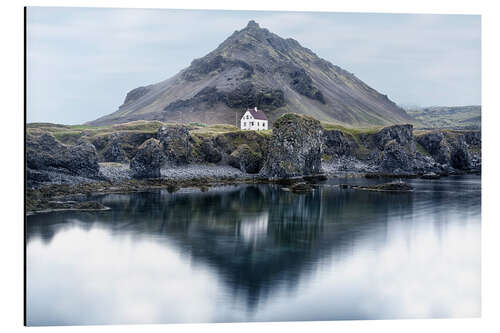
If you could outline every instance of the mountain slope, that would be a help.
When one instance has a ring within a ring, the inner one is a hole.
[[[126,122],[139,119],[175,122],[227,123],[234,124],[241,115],[245,108],[257,106],[265,111],[267,115],[272,121],[284,113],[291,112],[310,115],[320,120],[356,126],[363,125],[381,125],[414,122],[414,120],[386,96],[379,93],[348,72],[320,58],[310,50],[301,46],[298,42],[292,39],[284,39],[260,27],[255,21],[250,21],[244,29],[236,31],[213,51],[201,58],[193,60],[190,66],[171,78],[153,85],[136,88],[128,93],[123,104],[116,112],[88,123],[94,125],[103,125]]]

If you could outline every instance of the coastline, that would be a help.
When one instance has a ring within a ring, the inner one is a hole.
[[[27,189],[26,202],[26,215],[31,215],[59,211],[79,210],[84,211],[100,211],[110,209],[104,206],[97,206],[90,208],[85,206],[78,208],[82,203],[95,202],[88,199],[92,196],[98,194],[126,193],[143,192],[157,190],[166,190],[172,193],[185,188],[197,188],[203,192],[208,191],[210,187],[246,184],[277,184],[285,188],[292,184],[303,182],[313,185],[334,178],[404,179],[427,178],[425,173],[373,173],[356,170],[348,171],[328,171],[323,168],[324,173],[286,178],[271,178],[256,174],[250,174],[242,172],[238,169],[229,166],[219,165],[189,165],[178,167],[170,167],[161,169],[161,178],[134,179],[128,174],[129,169],[126,164],[112,163],[103,163],[103,180],[79,178],[77,182],[73,177],[71,183],[49,183],[35,188]],[[474,174],[480,174],[479,170],[437,174],[437,179],[451,175]],[[357,190],[365,190],[391,192],[398,192],[365,188],[345,184],[345,188]],[[61,175],[62,180],[66,175]]]
[[[27,132],[26,209],[29,214],[39,211],[67,209],[105,209],[96,202],[91,203],[89,197],[95,193],[126,193],[162,189],[174,192],[181,188],[194,187],[206,192],[210,186],[249,183],[273,183],[288,187],[292,192],[303,193],[311,191],[315,184],[330,178],[411,179],[415,178],[436,179],[449,175],[481,172],[481,131],[415,130],[411,124],[394,125],[377,129],[354,130],[320,122],[312,117],[296,114],[283,114],[273,125],[272,131],[244,131],[228,125],[198,126],[145,121],[118,125],[114,127],[77,129],[64,127],[64,131],[52,124],[32,124]]]

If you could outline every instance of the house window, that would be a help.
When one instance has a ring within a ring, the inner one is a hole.
[[[245,123],[244,121],[243,126],[246,126],[246,122]]]
[[[254,122],[251,122],[251,125],[254,126]]]

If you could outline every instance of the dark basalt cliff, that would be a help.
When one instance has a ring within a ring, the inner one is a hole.
[[[44,133],[37,136],[28,134],[26,138],[26,162],[28,181],[40,182],[51,181],[50,174],[63,174],[72,177],[80,177],[90,179],[99,179],[99,168],[97,152],[95,146],[83,140],[74,145],[67,146],[59,142],[50,133]]]
[[[171,78],[159,83],[133,89],[127,94],[123,104],[116,112],[88,123],[94,125],[105,125],[129,122],[135,120],[156,120],[181,123],[198,122],[209,124],[233,124],[245,108],[256,106],[265,110],[272,122],[282,114],[291,112],[311,116],[322,121],[329,121],[351,125],[384,125],[410,123],[415,121],[393,102],[348,72],[323,59],[291,38],[285,39],[261,27],[251,20],[243,30],[236,31],[213,51],[201,58],[193,60],[190,66]]]
[[[319,121],[309,117],[292,114],[286,114],[278,119],[274,124],[273,133],[270,140],[269,151],[263,170],[261,171],[262,175],[275,178],[285,178],[318,174],[322,172],[321,163],[323,144],[323,136],[322,127]]]
[[[373,173],[397,175],[426,175],[427,179],[439,175],[466,172],[481,172],[481,135],[480,131],[436,130],[428,131],[414,130],[412,125],[394,125],[378,129],[362,130],[324,124],[310,117],[296,114],[285,114],[276,121],[272,131],[242,131],[230,126],[220,125],[209,127],[148,122],[117,125],[111,128],[97,128],[93,134],[85,130],[77,131],[75,135],[68,135],[66,125],[60,129],[56,126],[27,129],[27,178],[29,187],[58,183],[72,184],[107,179],[102,173],[103,162],[129,170],[124,179],[169,177],[161,173],[162,168],[182,168],[190,164],[232,166],[247,174],[276,179],[315,175],[323,173],[334,174],[347,172],[358,173]],[[195,179],[204,175],[192,175]],[[66,142],[61,143],[55,136]]]

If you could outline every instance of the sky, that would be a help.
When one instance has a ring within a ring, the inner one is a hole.
[[[243,29],[252,18],[263,27],[284,38],[293,38],[319,56],[348,71],[398,104],[404,106],[449,106],[481,104],[481,17],[477,15],[398,14],[248,11],[195,10],[29,7],[27,11],[27,121],[69,124],[80,124],[116,111],[123,101],[127,92],[135,88],[165,80],[189,65],[193,59],[202,57],[214,49],[235,31]]]

